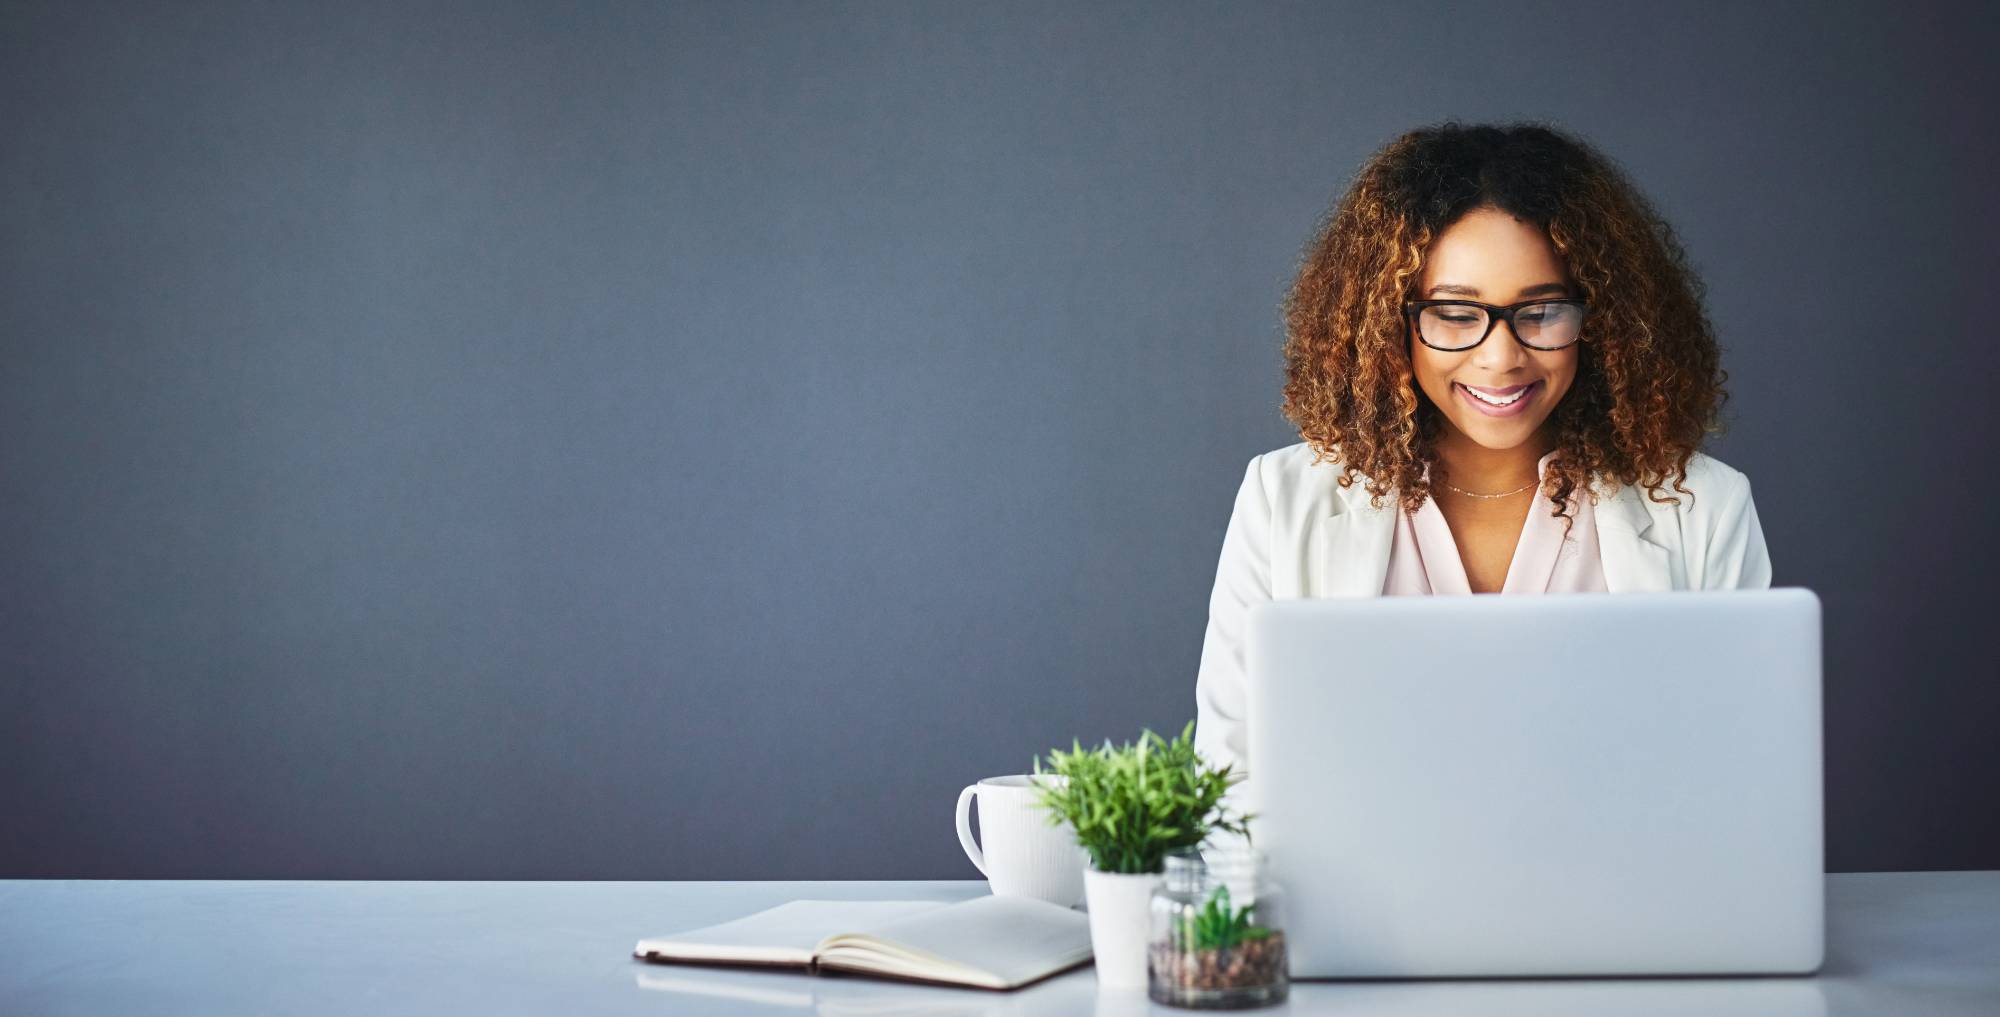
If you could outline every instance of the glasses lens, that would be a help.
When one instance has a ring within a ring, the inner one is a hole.
[[[1576,339],[1580,330],[1582,311],[1577,305],[1566,303],[1542,303],[1521,308],[1514,316],[1514,322],[1522,340],[1531,345],[1544,348],[1551,348],[1565,346]]]
[[[1420,311],[1419,326],[1424,340],[1433,347],[1449,350],[1467,348],[1477,344],[1487,331],[1488,315],[1482,308],[1470,305],[1443,304],[1426,307]]]

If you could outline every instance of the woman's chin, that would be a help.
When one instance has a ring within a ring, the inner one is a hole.
[[[1484,417],[1475,414],[1469,420],[1453,416],[1447,418],[1453,427],[1472,443],[1492,451],[1504,451],[1516,448],[1533,440],[1546,420],[1546,416],[1503,418]]]

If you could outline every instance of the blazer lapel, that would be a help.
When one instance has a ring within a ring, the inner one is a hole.
[[[1366,597],[1380,595],[1383,591],[1393,542],[1397,505],[1392,493],[1381,509],[1375,509],[1362,485],[1366,478],[1357,477],[1357,483],[1331,500],[1330,515],[1320,522],[1324,542],[1321,552],[1322,591],[1306,591],[1307,596],[1332,597]]]
[[[1672,549],[1650,539],[1655,519],[1642,502],[1646,495],[1638,485],[1621,484],[1615,494],[1601,498],[1593,510],[1597,525],[1601,565],[1608,592],[1667,591],[1674,588],[1671,566]]]

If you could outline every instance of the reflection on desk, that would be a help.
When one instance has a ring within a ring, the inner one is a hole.
[[[1813,978],[1750,978],[1704,979],[1649,978],[1645,979],[1299,982],[1290,1012],[1305,1009],[1365,1017],[1737,1017],[1827,1017],[1826,998]],[[822,1017],[1015,1017],[1053,1013],[1088,1013],[1096,1017],[1134,1017],[1141,1014],[1186,1014],[1190,1011],[1153,1004],[1143,993],[1098,992],[1093,975],[1081,972],[1008,993],[924,986],[789,972],[680,967],[670,972],[644,970],[635,974],[638,987],[727,1006],[728,1012],[814,1013]]]

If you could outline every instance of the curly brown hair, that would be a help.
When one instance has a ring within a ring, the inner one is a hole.
[[[1704,290],[1674,232],[1614,162],[1571,135],[1545,124],[1465,125],[1449,121],[1408,132],[1384,147],[1359,170],[1343,197],[1320,221],[1284,303],[1286,379],[1282,411],[1314,449],[1313,463],[1340,461],[1343,489],[1365,473],[1372,506],[1399,488],[1402,507],[1413,512],[1431,495],[1424,471],[1434,460],[1444,415],[1414,381],[1403,301],[1413,299],[1429,245],[1443,230],[1474,208],[1493,207],[1544,230],[1589,306],[1575,384],[1550,417],[1558,444],[1543,488],[1564,518],[1572,494],[1596,478],[1658,490],[1668,481],[1685,495],[1686,466],[1707,433],[1722,433],[1719,413],[1727,399],[1717,343],[1703,307]],[[1653,501],[1679,504],[1671,494]]]

